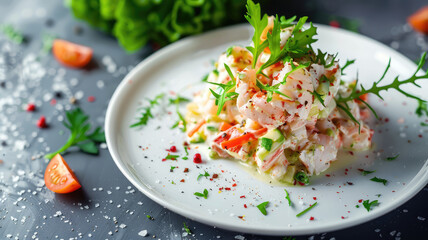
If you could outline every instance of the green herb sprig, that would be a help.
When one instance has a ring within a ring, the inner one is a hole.
[[[153,116],[151,112],[151,109],[155,106],[160,104],[160,100],[164,98],[165,94],[163,93],[159,93],[153,100],[147,99],[147,100],[149,104],[147,107],[143,107],[142,110],[141,115],[138,119],[138,121],[131,125],[129,126],[132,128],[134,127],[147,125],[148,122],[150,118],[153,118]]]
[[[179,129],[183,132],[186,132],[187,130],[187,122],[179,110],[180,103],[186,103],[191,101],[187,98],[181,97],[182,96],[178,96],[175,98],[170,98],[169,100],[169,104],[171,105],[175,105],[176,109],[175,108],[178,118],[179,116],[179,118],[171,128],[173,129],[178,127],[180,125],[180,121],[182,123],[182,127]]]
[[[220,114],[226,102],[235,99],[238,95],[239,94],[231,90],[235,88],[236,82],[235,78],[232,73],[230,67],[226,64],[224,64],[224,66],[229,75],[231,79],[230,81],[225,84],[211,82],[207,82],[209,83],[218,86],[219,92],[217,93],[213,90],[210,88],[212,95],[216,98],[215,103],[218,107],[217,114],[218,116]]]
[[[383,97],[381,96],[381,92],[391,90],[389,89],[394,89],[400,93],[407,97],[412,98],[418,101],[420,109],[416,111],[422,113],[423,109],[423,105],[426,104],[426,100],[420,98],[401,89],[400,86],[407,84],[412,84],[418,87],[422,87],[416,83],[417,80],[422,79],[428,79],[428,72],[418,76],[418,73],[422,68],[425,65],[427,53],[425,52],[422,56],[418,62],[417,68],[413,74],[408,78],[400,81],[398,76],[389,84],[383,85],[381,86],[379,85],[384,78],[390,67],[391,63],[391,59],[390,59],[386,68],[380,79],[372,84],[371,88],[366,88],[360,83],[360,90],[357,90],[358,84],[358,78],[355,85],[352,89],[351,94],[347,97],[343,97],[339,95],[336,99],[337,106],[345,112],[351,119],[353,121],[359,125],[360,124],[351,113],[350,108],[347,103],[348,101],[358,100],[367,106],[378,119],[378,116],[373,108],[366,102],[361,98],[365,94],[371,93],[383,100]]]
[[[305,214],[309,211],[318,204],[317,203],[316,201],[315,203],[311,205],[307,208],[305,209],[301,212],[296,215],[296,217],[299,217]]]
[[[71,147],[76,146],[83,152],[91,154],[98,154],[99,150],[97,144],[98,143],[103,143],[106,141],[104,133],[99,126],[91,133],[87,133],[91,128],[91,124],[87,122],[89,118],[79,107],[75,109],[66,112],[66,121],[63,122],[63,124],[66,128],[70,130],[70,135],[65,145],[56,151],[45,155],[44,157],[48,159],[53,158],[56,154],[65,152],[67,150]]]
[[[268,16],[265,14],[261,17],[261,11],[260,4],[255,4],[252,0],[248,0],[246,6],[247,10],[247,14],[245,17],[249,23],[253,26],[254,30],[254,34],[252,39],[254,47],[250,46],[246,47],[253,55],[252,67],[255,68],[258,58],[262,51],[267,47],[268,43],[267,41],[261,42],[261,36],[264,30],[268,23]]]
[[[284,190],[286,194],[286,197],[285,198],[287,199],[289,207],[290,206],[294,205],[293,204],[290,198],[288,191],[285,189]]]

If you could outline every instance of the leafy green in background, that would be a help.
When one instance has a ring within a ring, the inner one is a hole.
[[[113,34],[127,51],[134,51],[139,49],[149,42],[153,42],[162,46],[175,41],[185,36],[200,33],[209,29],[240,21],[244,11],[246,1],[234,0],[71,0],[70,6],[73,13],[76,18],[86,21],[91,25],[103,31]]]

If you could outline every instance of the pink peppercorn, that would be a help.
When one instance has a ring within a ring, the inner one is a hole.
[[[176,146],[171,146],[169,150],[172,152],[176,152],[177,151]]]
[[[202,163],[201,155],[198,153],[197,153],[194,155],[193,162],[197,164]]]
[[[34,111],[36,107],[35,104],[31,103],[30,102],[27,106],[26,111],[30,112]]]
[[[39,128],[45,128],[47,127],[46,120],[44,116],[41,116],[37,122],[38,123],[36,123]]]

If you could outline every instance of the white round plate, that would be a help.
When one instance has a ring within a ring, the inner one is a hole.
[[[312,179],[309,186],[287,186],[269,183],[235,161],[229,160],[209,160],[206,147],[200,146],[189,151],[189,160],[183,160],[185,135],[178,129],[170,129],[178,119],[174,106],[167,106],[167,100],[152,110],[154,117],[143,128],[129,128],[138,115],[139,108],[147,104],[146,98],[152,98],[160,93],[166,93],[167,98],[176,93],[189,98],[198,90],[207,86],[201,82],[202,77],[213,69],[212,62],[231,45],[249,46],[252,31],[249,25],[237,25],[181,40],[162,49],[146,59],[132,70],[119,85],[112,98],[108,107],[105,124],[107,143],[112,157],[123,174],[141,191],[150,198],[168,209],[194,220],[218,227],[241,232],[270,235],[302,235],[336,230],[362,223],[380,216],[396,208],[408,200],[428,183],[428,128],[419,124],[426,119],[417,118],[414,113],[417,105],[414,100],[405,98],[394,90],[383,94],[385,101],[381,101],[373,96],[368,100],[383,120],[373,119],[370,124],[375,130],[372,150],[358,153],[342,152],[330,170]],[[357,59],[356,63],[348,68],[346,77],[351,80],[359,73],[361,83],[369,84],[379,79],[391,57],[391,68],[384,81],[392,81],[394,76],[410,77],[417,67],[414,63],[395,51],[369,38],[344,30],[318,25],[318,40],[313,46],[332,53],[337,53],[342,65],[349,59]],[[428,81],[421,80],[422,89],[410,86],[403,88],[427,99]],[[176,161],[161,161],[168,154],[167,149],[173,145],[177,147],[180,158]],[[378,200],[379,204],[369,212],[363,207],[360,200]],[[262,215],[256,205],[269,200],[266,216]],[[319,204],[300,218],[295,215],[315,202]],[[202,152],[203,164],[196,164],[191,160],[196,152]],[[202,177],[197,181],[198,175],[205,172],[218,175],[217,179]],[[194,193],[209,190],[208,199],[197,198]],[[369,180],[374,177],[388,179],[387,185]],[[288,206],[284,189],[288,190],[294,206]],[[364,177],[358,169],[377,171]],[[397,154],[398,158],[392,161],[385,160]],[[184,105],[180,110],[184,115]],[[188,173],[183,172],[185,168],[189,169]]]

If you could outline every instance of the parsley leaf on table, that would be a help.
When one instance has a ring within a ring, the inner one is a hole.
[[[91,124],[87,122],[89,118],[79,107],[75,109],[66,112],[66,121],[63,122],[64,126],[70,130],[70,135],[65,145],[64,145],[58,150],[52,153],[46,154],[45,158],[49,159],[53,158],[56,154],[65,152],[68,149],[73,146],[77,146],[80,150],[86,153],[93,154],[98,154],[99,151],[96,143],[102,143],[106,142],[104,133],[100,127],[96,128],[92,133],[88,133],[91,127]]]
[[[198,181],[201,177],[209,177],[210,175],[208,172],[204,171],[204,174],[199,174],[197,178]]]

